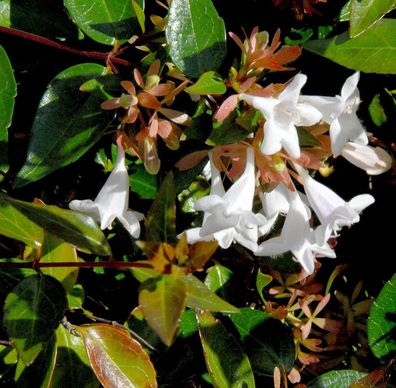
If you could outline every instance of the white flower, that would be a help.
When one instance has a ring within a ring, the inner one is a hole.
[[[338,156],[341,152],[343,147],[349,141],[364,145],[368,144],[367,134],[356,113],[360,103],[359,90],[356,88],[359,80],[359,71],[346,79],[341,91],[341,94],[334,97],[312,96],[300,96],[300,101],[311,104],[317,108],[321,112],[323,116],[322,120],[330,125],[330,135],[333,155]]]
[[[378,175],[385,172],[391,168],[392,164],[392,157],[383,149],[379,147],[373,147],[366,145],[357,144],[357,143],[348,142],[342,149],[341,155],[351,163],[356,166],[366,171],[368,175]]]
[[[327,241],[331,237],[337,236],[337,232],[344,226],[349,226],[360,221],[359,213],[374,202],[374,198],[368,194],[364,194],[356,196],[348,202],[345,201],[333,191],[324,185],[316,181],[310,176],[306,170],[300,169],[299,174],[303,181],[305,191],[310,205],[316,214],[321,224],[318,229],[322,234],[321,242]]]
[[[247,158],[245,171],[235,183],[225,192],[220,173],[214,165],[211,155],[210,155],[212,181],[210,195],[197,200],[194,206],[196,210],[205,212],[202,227],[187,230],[187,238],[190,243],[198,241],[216,239],[221,247],[226,249],[230,246],[232,242],[237,242],[249,249],[253,251],[257,248],[257,240],[259,236],[258,227],[267,224],[267,219],[261,214],[254,214],[252,210],[255,186],[254,152],[250,147],[247,151]]]
[[[299,101],[300,90],[306,82],[308,76],[298,73],[285,89],[280,94],[278,98],[257,96],[246,94],[240,94],[239,98],[243,100],[261,112],[266,120],[264,127],[264,138],[261,147],[263,154],[270,155],[280,151],[282,146],[292,158],[300,158],[300,152],[299,141],[296,126],[310,126],[320,121],[322,115],[317,109],[310,105]]]
[[[123,149],[118,146],[118,152],[116,164],[110,175],[94,201],[90,200],[72,200],[69,205],[70,209],[80,211],[86,213],[99,222],[101,229],[105,229],[111,225],[116,217],[134,238],[138,238],[140,234],[140,227],[139,222],[144,218],[143,214],[135,211],[128,210],[129,190],[129,186],[128,173],[125,164],[125,153]]]
[[[328,245],[327,242],[319,243],[316,240],[316,235],[309,225],[310,215],[308,210],[297,192],[288,191],[289,203],[289,208],[280,236],[269,239],[260,244],[254,254],[258,256],[273,256],[282,254],[290,251],[308,274],[312,274],[314,270],[314,259],[315,255],[331,257],[335,257],[334,253]]]

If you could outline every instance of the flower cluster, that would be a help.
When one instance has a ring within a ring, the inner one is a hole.
[[[304,95],[300,93],[308,77],[300,72],[286,84],[271,84],[263,87],[256,81],[267,69],[290,70],[282,65],[298,57],[299,49],[279,47],[279,30],[268,47],[268,34],[254,30],[244,44],[236,35],[231,35],[243,52],[240,69],[230,73],[230,79],[225,83],[238,93],[225,99],[214,116],[216,120],[224,120],[234,109],[238,117],[253,111],[259,115],[258,128],[237,144],[217,145],[211,150],[194,152],[201,159],[208,154],[211,183],[210,193],[196,201],[194,207],[197,212],[204,212],[201,226],[186,230],[187,242],[216,241],[224,250],[236,242],[256,255],[274,257],[290,252],[308,275],[314,273],[316,257],[335,257],[335,253],[329,241],[337,237],[342,228],[358,222],[360,212],[375,201],[370,194],[358,195],[347,202],[326,186],[313,178],[314,173],[324,167],[328,158],[341,156],[373,176],[390,168],[392,160],[385,150],[368,146],[369,136],[356,114],[360,103],[358,88],[359,73],[355,73],[346,80],[339,95],[333,97]],[[169,149],[178,148],[181,131],[177,124],[188,124],[189,117],[181,112],[164,107],[184,88],[185,83],[176,88],[172,81],[160,82],[160,64],[157,59],[150,67],[145,78],[135,69],[134,77],[139,93],[131,81],[123,81],[122,86],[129,94],[102,103],[103,109],[124,108],[127,112],[121,123],[126,124],[141,122],[132,139],[143,150],[146,168],[153,174],[159,170],[159,161],[155,146],[156,136],[161,135]],[[88,212],[106,229],[116,217],[136,239],[140,232],[139,221],[143,219],[142,214],[128,210],[128,175],[124,161],[125,156],[123,146],[119,145],[116,167],[95,200],[72,201],[70,205],[72,209]],[[120,133],[124,144],[130,144],[131,138],[122,127]],[[273,230],[279,216],[284,218],[282,230]],[[186,160],[181,160],[176,167],[186,170]],[[228,177],[232,183],[225,188],[223,177]],[[142,113],[150,116],[147,125]]]

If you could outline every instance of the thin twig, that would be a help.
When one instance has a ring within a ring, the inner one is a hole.
[[[41,268],[48,267],[66,267],[89,268],[98,267],[115,269],[126,268],[132,268],[136,267],[143,268],[153,268],[149,263],[133,262],[129,262],[109,260],[110,261],[96,262],[41,262],[37,261],[23,262],[20,263],[16,262],[4,262],[0,261],[0,268],[31,268],[37,270]]]

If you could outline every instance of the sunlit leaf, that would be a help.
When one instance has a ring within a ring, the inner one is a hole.
[[[392,278],[385,284],[375,301],[372,305],[367,323],[368,337],[369,347],[376,357],[384,357],[396,350],[396,339],[395,335],[396,327],[396,274],[394,274]]]
[[[231,301],[232,296],[235,292],[235,285],[233,282],[234,273],[226,267],[217,263],[208,269],[206,278],[205,279],[205,284],[208,288],[227,301]]]
[[[136,171],[129,175],[129,181],[132,191],[138,194],[140,198],[145,199],[155,199],[157,192],[157,180],[155,175],[151,175],[144,169],[143,165],[138,165]]]
[[[261,311],[248,308],[240,308],[240,314],[231,314],[229,316],[239,333],[245,349],[255,373],[262,375],[272,376],[275,366],[281,366],[289,373],[295,361],[295,348],[293,335],[290,329],[284,324]]]
[[[155,200],[151,206],[146,218],[145,228],[146,230],[146,240],[151,241],[155,241],[171,243],[176,241],[176,225],[175,227],[176,210],[175,201],[176,197],[173,173],[171,171],[162,182]]]
[[[211,0],[173,0],[170,7],[166,35],[167,42],[170,47],[170,56],[177,67],[186,74],[193,77],[198,77],[204,72],[217,69],[221,64],[226,53],[225,26],[223,21],[219,16]]]
[[[332,387],[343,388],[347,388],[353,383],[368,374],[364,372],[360,372],[353,370],[338,370],[336,371],[331,371],[323,374],[318,377],[308,384],[307,387],[312,388],[325,388]]]
[[[64,315],[66,307],[66,298],[64,289],[60,283],[55,279],[51,277],[43,275],[33,275],[21,281],[7,296],[4,307],[4,318],[3,323],[21,358],[25,365],[30,365],[50,340]]]
[[[396,74],[396,34],[393,33],[396,27],[396,20],[392,19],[382,19],[372,27],[355,38],[349,39],[348,31],[342,34],[326,40],[315,40],[307,42],[304,46],[305,49],[325,57],[345,67],[366,72],[392,74]]]
[[[12,66],[4,49],[0,45],[0,171],[5,172],[8,166],[8,152],[7,148],[8,142],[8,128],[11,124],[14,107],[14,102],[17,91],[15,78],[14,77]]]
[[[99,383],[91,368],[85,349],[84,343],[82,338],[72,334],[61,325],[56,332],[57,355],[56,360],[57,365],[52,376],[52,387],[68,387],[72,388],[76,387],[81,388],[97,388]]]
[[[192,270],[197,270],[202,269],[209,259],[213,256],[216,251],[218,247],[218,243],[215,241],[202,241],[193,244],[189,246],[188,261],[187,259],[186,265]]]
[[[272,277],[269,275],[262,273],[259,268],[256,277],[256,285],[257,291],[259,294],[263,302],[265,303],[265,300],[263,294],[263,288],[267,286],[272,280]]]
[[[155,370],[147,354],[139,343],[131,337],[125,329],[107,324],[92,324],[78,327],[78,332],[82,334],[84,341],[86,351],[92,368],[101,384],[107,388],[116,388],[123,387],[127,388],[146,387],[157,387]]]
[[[145,318],[149,325],[158,335],[165,344],[169,346],[172,342],[178,326],[178,321],[186,305],[186,286],[182,281],[169,275],[164,275],[150,279],[142,283],[139,294],[139,303],[142,309]]]
[[[20,201],[4,195],[0,193],[0,203],[7,205],[12,207],[42,228],[49,231],[56,236],[78,248],[82,251],[95,253],[101,255],[110,255],[111,251],[108,243],[102,231],[92,218],[82,213],[69,210],[62,209],[52,205],[46,206]],[[21,227],[18,222],[17,226]]]
[[[395,5],[395,0],[351,0],[350,11],[350,35],[352,38],[357,36],[365,31],[381,19],[386,13],[390,12]]]
[[[100,43],[111,45],[118,41],[124,42],[132,36],[136,26],[136,15],[134,10],[138,4],[140,10],[144,10],[144,0],[135,0],[135,7],[132,6],[131,0],[97,0],[94,4],[89,0],[64,0],[64,3],[71,17],[81,30],[94,40]]]
[[[203,347],[206,364],[215,386],[219,388],[242,387],[255,387],[255,382],[251,366],[248,358],[234,337],[226,330],[224,326],[207,311],[197,313],[197,317],[199,325],[199,330],[201,341]]]
[[[49,84],[39,104],[34,121],[26,160],[18,174],[14,183],[16,188],[38,180],[52,172],[77,160],[91,147],[98,141],[109,124],[111,119],[111,113],[101,110],[100,104],[119,89],[119,80],[113,75],[104,75],[105,69],[102,65],[91,63],[85,63],[68,68],[57,75]],[[80,86],[85,82],[92,79],[97,79],[96,86],[91,92],[84,92],[79,90]]]
[[[192,94],[204,95],[215,94],[224,94],[226,91],[226,87],[222,79],[219,74],[214,71],[210,71],[203,73],[195,83],[185,89],[186,92]]]
[[[203,283],[193,275],[188,275],[180,278],[186,286],[186,290],[187,294],[186,303],[187,306],[193,308],[198,308],[203,310],[207,310],[215,312],[219,312],[238,313],[239,309],[233,306],[219,297],[212,291]]]
[[[45,232],[44,242],[42,248],[42,255],[39,262],[43,263],[70,262],[78,262],[76,250],[70,245],[49,232]],[[44,274],[49,275],[57,279],[63,286],[67,292],[70,292],[73,288],[77,279],[78,273],[78,268],[68,267],[44,267],[40,269]]]

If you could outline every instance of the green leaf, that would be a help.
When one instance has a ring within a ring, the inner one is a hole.
[[[157,181],[156,176],[148,173],[145,169],[143,165],[138,165],[136,171],[129,175],[129,182],[132,191],[136,193],[143,199],[155,199],[157,192]]]
[[[102,65],[87,63],[71,67],[58,74],[49,84],[46,91],[42,97],[33,124],[31,138],[25,163],[17,176],[14,187],[20,187],[40,179],[52,172],[77,160],[100,138],[109,124],[109,114],[101,110],[100,106],[101,102],[107,99],[120,85],[115,75],[102,75],[105,69]],[[97,79],[96,88],[89,93],[78,90],[82,84],[91,79]]]
[[[293,334],[289,328],[278,320],[273,318],[261,311],[248,308],[240,308],[241,314],[233,314],[229,316],[237,329],[243,342],[245,350],[248,355],[253,368],[254,372],[261,375],[272,376],[275,366],[282,367],[288,373],[291,369],[295,360],[295,347]]]
[[[319,146],[321,145],[320,141],[305,128],[303,127],[297,127],[297,132],[300,146],[303,147],[312,147]]]
[[[307,42],[303,47],[308,50],[322,56],[348,68],[365,72],[392,74],[396,74],[396,34],[392,33],[396,30],[396,20],[392,19],[382,19],[371,28],[353,39],[349,39],[347,32],[325,40],[316,40]]]
[[[177,67],[186,74],[192,77],[199,77],[202,73],[212,70],[217,70],[222,63],[226,53],[226,43],[225,26],[223,20],[219,16],[211,0],[173,0],[170,6],[168,22],[166,30],[166,36],[167,42],[170,47],[170,56]]]
[[[233,299],[233,295],[237,286],[233,281],[234,273],[226,267],[225,267],[217,263],[208,269],[206,278],[205,279],[205,285],[223,299],[229,301]]]
[[[259,269],[256,276],[256,288],[263,302],[265,303],[265,300],[263,294],[263,288],[267,286],[272,280],[272,277],[269,275],[262,273],[260,269]]]
[[[35,275],[22,280],[7,296],[4,307],[4,316],[3,323],[7,330],[9,336],[13,342],[24,364],[28,366],[32,363],[51,338],[55,330],[58,326],[64,315],[66,307],[66,299],[65,292],[61,284],[55,279],[51,277],[43,275]]]
[[[97,379],[91,368],[85,349],[84,343],[82,338],[72,334],[62,326],[59,326],[56,332],[57,355],[56,360],[57,365],[52,376],[52,387],[68,387],[91,388],[97,388],[99,384]]]
[[[138,22],[141,29],[144,34],[145,30],[145,24],[144,1],[140,0],[131,0],[132,2],[132,7],[136,16]]]
[[[371,307],[367,324],[368,334],[368,341],[370,348],[376,357],[384,357],[396,350],[396,338],[395,334],[396,330],[396,274],[394,274],[390,280],[385,284],[375,301]]]
[[[26,366],[20,359],[17,365],[15,376],[16,383],[18,387],[31,387],[50,388],[51,386],[53,373],[56,367],[56,361],[57,349],[55,343],[55,337],[53,334],[51,338],[42,351],[30,366]]]
[[[325,373],[318,377],[307,385],[307,387],[312,388],[326,388],[331,387],[344,388],[348,388],[350,384],[354,382],[367,375],[368,374],[364,372],[360,372],[353,370],[340,370],[336,371],[333,371]]]
[[[237,341],[225,328],[222,324],[211,315],[207,310],[203,312],[197,313],[197,317],[199,325],[199,330],[201,341],[203,347],[206,364],[214,384],[217,388],[246,387],[251,388],[255,387],[255,382],[251,366],[248,358]]]
[[[188,309],[186,309],[183,313],[180,319],[180,332],[183,338],[186,338],[191,336],[197,333],[198,331],[198,324],[196,316],[194,310]]]
[[[93,324],[79,327],[78,330],[83,336],[85,346],[91,366],[101,384],[105,387],[123,387],[127,388],[144,387],[157,387],[155,370],[147,354],[139,343],[131,337],[126,330],[120,327],[104,324]]]
[[[176,241],[176,228],[175,224],[176,214],[176,208],[175,201],[176,197],[173,173],[171,171],[162,182],[155,200],[151,206],[146,218],[145,228],[146,230],[146,241],[154,241],[172,243]]]
[[[180,279],[175,279],[170,275],[165,275],[150,279],[142,283],[139,294],[139,303],[142,309],[145,318],[149,325],[158,335],[165,344],[169,346],[172,342],[178,326],[178,321],[185,307],[186,301],[186,286]]]
[[[14,107],[14,101],[17,93],[17,89],[12,67],[5,50],[0,45],[0,172],[5,172],[8,168],[8,128],[11,124]]]
[[[44,242],[42,248],[42,255],[39,262],[43,263],[70,262],[78,262],[76,251],[72,246],[49,232],[45,232]],[[63,286],[67,292],[71,292],[76,282],[78,274],[78,268],[68,267],[44,267],[40,270],[45,274],[51,276],[58,280]]]
[[[62,209],[51,205],[46,206],[25,202],[8,197],[0,193],[0,203],[6,203],[14,208],[43,229],[50,232],[56,236],[76,247],[80,250],[86,252],[101,255],[111,255],[110,247],[102,231],[92,218],[80,212]]]
[[[37,249],[42,245],[44,236],[42,228],[33,222],[14,206],[7,196],[0,194],[0,234],[22,242],[28,246]]]
[[[13,0],[0,0],[0,26],[9,27],[51,38],[77,38],[78,34],[78,29],[71,21],[63,9],[63,2],[60,0],[41,0],[37,1]]]
[[[391,11],[395,4],[395,0],[351,0],[350,17],[350,34],[351,38],[358,36],[376,23],[386,14]]]
[[[388,118],[382,105],[381,102],[380,94],[376,94],[373,98],[368,107],[369,113],[372,120],[375,125],[379,127],[386,122]]]
[[[136,15],[131,0],[99,0],[94,3],[90,0],[64,0],[64,4],[73,20],[81,30],[94,40],[100,43],[109,45],[113,45],[116,41],[123,42],[127,41],[134,33],[136,26]],[[140,10],[144,10],[144,0],[136,0]]]
[[[185,89],[186,92],[192,94],[204,95],[215,94],[224,94],[227,89],[224,83],[224,81],[219,74],[214,71],[209,71],[202,74],[197,81],[197,82],[190,86]]]
[[[187,306],[193,308],[198,308],[203,310],[207,310],[215,312],[234,313],[238,313],[240,310],[222,299],[218,296],[212,291],[203,283],[193,275],[188,275],[180,278],[186,286],[186,290],[187,294],[186,303]]]

